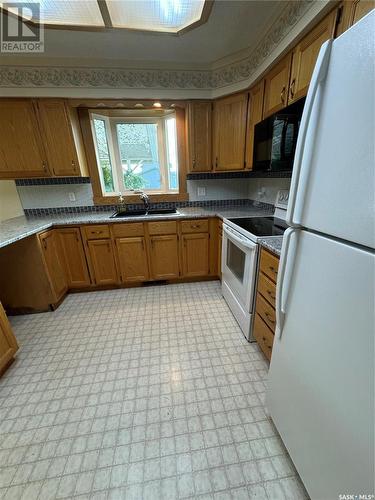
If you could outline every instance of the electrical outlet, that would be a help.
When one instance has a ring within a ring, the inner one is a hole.
[[[70,192],[68,196],[69,196],[69,201],[76,201],[76,196],[74,192]]]
[[[206,188],[204,187],[198,187],[197,190],[197,195],[200,196],[206,196]]]

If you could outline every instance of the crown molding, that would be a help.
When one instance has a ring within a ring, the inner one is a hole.
[[[301,20],[312,10],[315,17],[331,2],[317,2],[313,0],[287,1],[281,14],[271,26],[256,47],[252,48],[246,56],[242,51],[242,59],[211,69],[144,69],[61,67],[0,65],[0,95],[20,95],[19,90],[29,88],[29,94],[40,95],[90,96],[119,98],[119,92],[123,96],[125,90],[128,97],[141,97],[150,96],[150,89],[159,96],[182,97],[188,98],[216,96],[228,92],[229,86],[238,89],[246,86],[257,71],[283,43]]]

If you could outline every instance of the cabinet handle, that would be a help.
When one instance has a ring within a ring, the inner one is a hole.
[[[215,168],[219,167],[218,166],[218,157],[216,157],[215,162]]]
[[[267,294],[274,300],[275,299],[275,295],[269,290],[267,290]]]
[[[280,94],[280,98],[282,103],[285,104],[285,92],[286,88],[285,85],[282,89],[281,93]]]
[[[268,312],[265,312],[265,315],[267,318],[271,323],[275,323],[275,322],[272,318]]]
[[[42,162],[42,167],[44,172],[47,173],[47,167],[46,162]]]
[[[271,271],[272,272],[277,275],[277,273],[276,269],[272,266],[269,267],[269,268]]]
[[[43,240],[43,245],[45,250],[47,250],[47,241],[45,240]]]
[[[194,158],[192,162],[192,168],[194,169],[196,166],[196,159]]]
[[[98,231],[91,231],[92,234],[100,234],[104,231],[100,230]]]
[[[295,84],[296,80],[294,77],[293,79],[290,86],[290,95],[291,99],[293,99],[295,94]]]
[[[191,228],[200,228],[200,225],[196,224],[195,225],[191,225]]]
[[[73,170],[76,170],[76,164],[74,160],[72,160],[71,164],[73,168]]]
[[[141,242],[142,244],[142,249],[144,252],[145,248],[144,246],[144,242],[143,238]]]

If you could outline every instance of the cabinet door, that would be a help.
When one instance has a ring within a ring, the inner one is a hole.
[[[92,276],[93,280],[96,285],[107,285],[114,284],[118,281],[116,268],[112,246],[112,243],[110,239],[103,239],[99,240],[93,240],[87,241],[91,265]]]
[[[65,267],[59,238],[57,232],[51,230],[39,235],[39,239],[41,243],[45,264],[52,290],[55,296],[55,302],[58,302],[67,289],[67,281],[65,271]]]
[[[291,54],[288,54],[265,75],[265,87],[263,115],[264,118],[269,116],[286,106],[288,93],[289,81],[291,62]]]
[[[179,263],[178,240],[177,235],[156,236],[150,237],[150,251],[152,275],[152,279],[171,279],[179,277]]]
[[[375,0],[344,0],[341,5],[342,12],[341,13],[341,18],[337,28],[336,36],[340,35],[350,27],[358,21],[368,13],[375,8]]]
[[[3,371],[18,349],[18,344],[16,339],[11,328],[9,321],[0,302],[0,376]]]
[[[196,233],[194,234],[186,234],[182,235],[182,242],[183,250],[182,254],[183,270],[183,274],[185,277],[204,276],[209,275],[209,237],[208,233]]]
[[[55,176],[74,176],[79,175],[79,169],[78,162],[72,130],[68,116],[64,100],[39,100],[38,103],[39,114],[41,121],[50,168]]]
[[[249,91],[248,109],[247,118],[246,145],[246,153],[245,157],[246,163],[246,168],[252,169],[253,163],[254,130],[255,125],[262,120],[263,112],[264,86],[264,80],[262,80]]]
[[[29,99],[15,100],[0,100],[0,178],[5,179],[25,178],[34,177],[44,177],[50,175],[48,169],[33,102]]]
[[[64,261],[68,286],[70,288],[78,288],[90,286],[90,278],[80,232],[78,228],[69,228],[65,229],[61,229],[57,230],[60,240]]]
[[[128,237],[124,238],[116,238],[116,245],[117,253],[120,275],[121,282],[134,282],[147,281],[149,278],[147,255],[144,237]]]
[[[188,111],[188,121],[187,125],[188,129],[188,170],[191,172],[201,172],[210,171],[212,168],[211,151],[212,149],[211,144],[212,132],[211,128],[212,118],[212,102],[194,102],[189,104]]]
[[[290,80],[290,85],[288,99],[288,104],[306,95],[318,54],[322,44],[327,40],[334,36],[335,25],[336,23],[337,11],[335,10],[327,16],[306,36],[302,40],[294,49],[292,53],[292,64]]]
[[[245,146],[246,124],[247,102],[247,94],[238,94],[214,102],[214,152],[215,170],[221,171],[245,169]]]

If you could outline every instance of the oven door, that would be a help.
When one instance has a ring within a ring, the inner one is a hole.
[[[253,306],[253,299],[257,260],[257,251],[258,245],[245,237],[230,227],[224,224],[223,229],[222,266],[222,279],[230,289],[238,301],[247,312],[251,313]]]

